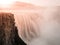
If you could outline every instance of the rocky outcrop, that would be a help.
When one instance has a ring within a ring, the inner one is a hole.
[[[14,15],[15,14],[7,13],[0,13],[0,45],[26,45],[23,41],[18,35],[18,31],[16,25],[15,27],[15,23],[14,20],[15,22]]]

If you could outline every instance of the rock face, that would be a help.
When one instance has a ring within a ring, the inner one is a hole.
[[[0,45],[26,45],[21,39],[18,35],[18,31],[16,25],[15,27],[15,23],[14,20],[15,22],[14,15],[15,14],[7,13],[0,13]]]

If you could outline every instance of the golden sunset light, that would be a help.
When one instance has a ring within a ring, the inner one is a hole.
[[[60,0],[0,0],[0,45],[60,45]]]
[[[15,0],[0,0],[0,6],[5,7],[7,7],[11,5]]]

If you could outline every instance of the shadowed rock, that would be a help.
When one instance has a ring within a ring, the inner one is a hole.
[[[15,27],[15,23],[14,20],[15,22],[14,15],[15,14],[7,13],[0,13],[0,45],[26,45],[23,41],[18,35],[18,31],[16,25]]]

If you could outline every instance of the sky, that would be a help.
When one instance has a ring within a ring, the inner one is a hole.
[[[54,6],[59,5],[60,7],[60,0],[19,0],[19,1],[32,3],[33,4],[41,6]]]
[[[60,0],[0,0],[0,4],[4,3],[2,4],[7,4],[11,2],[17,1],[29,3],[40,6],[60,6]]]

